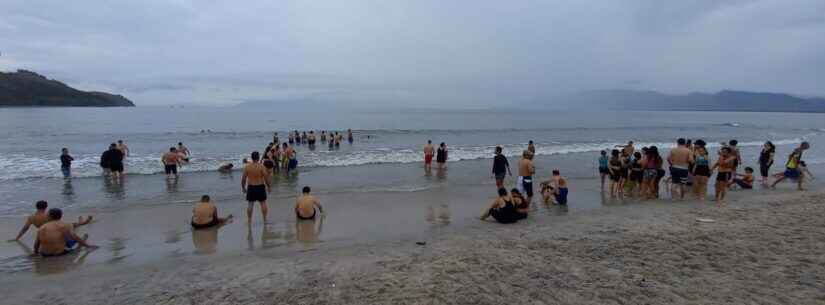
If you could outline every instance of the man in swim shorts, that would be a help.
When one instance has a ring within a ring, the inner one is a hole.
[[[428,140],[426,145],[425,145],[423,149],[424,153],[424,161],[425,169],[429,170],[430,169],[431,169],[432,160],[434,156],[434,148],[431,140]]]
[[[19,232],[15,239],[11,241],[18,241],[29,230],[32,225],[39,228],[48,222],[49,218],[47,213],[48,203],[42,200],[35,203],[36,211],[29,216],[27,216],[24,225]],[[78,217],[78,222],[72,224],[73,228],[75,228],[90,223],[92,219],[92,216],[88,216],[84,219],[82,216]]]
[[[309,186],[305,186],[302,190],[302,195],[296,200],[296,204],[295,209],[296,217],[300,220],[314,220],[316,217],[316,207],[319,213],[323,213],[323,208],[320,203],[320,200],[314,196],[310,194],[311,190]]]
[[[526,196],[526,202],[531,204],[533,195],[533,180],[532,176],[535,172],[535,168],[532,161],[533,155],[529,151],[525,150],[523,153],[522,158],[519,162],[519,176],[517,182],[517,186],[520,192]]]
[[[211,198],[207,195],[203,195],[201,199],[193,208],[193,215],[191,219],[191,226],[195,229],[201,229],[213,227],[224,224],[233,218],[233,215],[229,215],[225,218],[219,218],[217,208],[211,201]]]
[[[672,180],[671,182],[676,189],[679,190],[679,197],[682,201],[685,196],[690,163],[693,163],[693,154],[690,149],[686,147],[686,140],[680,137],[677,141],[677,147],[671,150],[667,159],[667,160],[670,165],[670,169]]]
[[[178,173],[177,168],[180,163],[180,155],[175,147],[170,147],[168,152],[163,155],[161,161],[164,166],[164,171],[168,180],[171,176],[173,173],[176,179],[178,177]]]
[[[246,199],[248,203],[247,212],[247,216],[248,224],[251,224],[251,220],[253,211],[255,201],[260,203],[263,221],[266,223],[268,209],[266,201],[267,197],[267,193],[271,190],[270,180],[265,167],[259,162],[260,158],[260,153],[256,151],[251,153],[251,162],[245,165],[241,182],[242,190],[246,195]]]
[[[44,257],[65,255],[74,250],[76,246],[91,248],[96,248],[96,246],[91,245],[86,242],[87,236],[81,238],[74,233],[72,226],[61,221],[62,215],[62,210],[55,208],[48,210],[49,221],[41,226],[37,233],[37,237],[34,246],[34,253],[39,254]]]

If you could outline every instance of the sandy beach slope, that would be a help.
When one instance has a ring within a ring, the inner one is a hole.
[[[102,266],[48,276],[8,276],[0,280],[0,290],[4,304],[824,304],[825,298],[825,192],[819,190],[799,193],[761,193],[757,196],[746,196],[720,209],[711,204],[655,202],[612,206],[565,217],[537,217],[515,225],[504,225],[482,222],[419,240],[404,240],[306,251],[288,257],[255,253],[216,257],[204,256],[140,266]],[[714,222],[699,222],[696,218],[708,218]]]

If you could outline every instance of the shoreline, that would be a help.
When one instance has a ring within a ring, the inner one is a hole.
[[[537,301],[560,304],[605,303],[771,303],[809,304],[825,301],[819,288],[825,280],[825,206],[825,191],[818,185],[815,191],[737,192],[725,208],[688,201],[672,203],[667,200],[609,205],[604,208],[550,216],[536,211],[527,221],[512,225],[475,221],[462,226],[437,227],[423,235],[337,245],[333,242],[310,244],[296,251],[281,251],[277,248],[215,255],[174,256],[158,261],[134,265],[98,264],[63,273],[39,276],[29,273],[4,275],[0,291],[14,304],[39,303],[56,300],[70,304],[140,304],[144,303],[187,304],[283,303],[324,304],[454,303],[465,304],[527,303]],[[41,293],[30,294],[15,287],[40,287]],[[695,218],[712,218],[716,222],[700,223]]]

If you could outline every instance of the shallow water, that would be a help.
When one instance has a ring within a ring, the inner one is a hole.
[[[42,271],[59,272],[84,264],[128,264],[193,255],[304,250],[322,244],[347,244],[428,234],[443,228],[477,223],[476,217],[495,195],[490,171],[493,146],[503,145],[508,156],[517,156],[529,140],[537,142],[537,180],[546,180],[551,170],[558,167],[572,182],[569,208],[535,206],[536,215],[555,216],[617,204],[600,196],[596,176],[597,151],[632,139],[639,145],[669,146],[675,137],[702,138],[711,144],[735,138],[740,141],[745,165],[754,166],[761,143],[768,138],[778,145],[777,164],[802,140],[812,141],[814,147],[804,155],[818,176],[825,151],[825,121],[822,114],[651,112],[518,113],[510,112],[395,112],[318,114],[296,113],[289,114],[231,108],[139,108],[127,109],[69,109],[63,108],[17,109],[0,108],[0,127],[15,131],[0,136],[0,234],[11,237],[19,227],[23,215],[31,212],[34,201],[46,199],[52,207],[64,207],[68,220],[82,214],[96,214],[98,222],[84,229],[102,248],[73,262],[49,263],[25,257],[22,245],[7,243],[0,245],[0,272]],[[320,145],[314,151],[305,146],[298,147],[301,165],[297,175],[276,175],[270,196],[271,224],[261,224],[257,210],[252,226],[246,226],[239,171],[224,175],[213,170],[223,162],[235,162],[253,150],[262,150],[276,129],[285,140],[285,129],[355,129],[356,142],[331,151]],[[217,202],[222,213],[236,215],[236,221],[218,231],[192,232],[187,224],[192,202],[207,193]],[[124,138],[134,154],[127,159],[127,176],[119,183],[100,176],[97,159],[107,143]],[[320,223],[296,223],[291,211],[295,196],[303,185],[310,185],[326,206],[328,216]],[[161,153],[178,140],[187,144],[194,153],[192,163],[177,180],[164,180],[158,160]],[[420,162],[420,148],[427,139],[447,142],[451,156],[445,171],[424,172]],[[60,147],[69,147],[77,160],[73,179],[60,179],[58,155]],[[514,170],[518,158],[509,157]],[[31,231],[23,245],[31,245]]]

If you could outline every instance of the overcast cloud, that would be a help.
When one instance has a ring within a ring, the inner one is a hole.
[[[451,105],[457,107],[505,106],[536,101],[552,102],[551,96],[576,90],[618,88],[658,90],[673,93],[735,89],[825,96],[825,0],[649,1],[386,1],[207,1],[156,0],[80,1],[0,0],[0,70],[30,69],[83,89],[105,90],[126,95],[139,105],[190,104],[228,105],[249,100],[320,100],[362,105]]]

